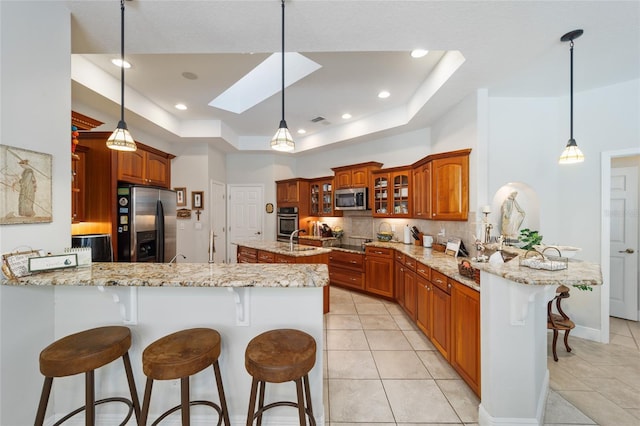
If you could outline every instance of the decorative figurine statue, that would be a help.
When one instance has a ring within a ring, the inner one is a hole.
[[[501,234],[509,238],[517,238],[520,227],[526,214],[515,199],[518,193],[514,190],[503,203],[501,208],[502,216]]]

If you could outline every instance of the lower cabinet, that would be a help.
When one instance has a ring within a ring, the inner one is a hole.
[[[332,250],[330,254],[328,263],[329,271],[330,284],[334,285],[343,286],[358,290],[365,290],[365,283],[364,254],[358,253],[345,252],[337,250]]]
[[[243,246],[238,246],[237,251],[237,263],[258,263],[257,256],[257,249],[247,247]]]
[[[451,310],[450,295],[436,286],[432,286],[431,296],[431,340],[434,345],[439,351],[445,359],[450,360],[451,328]]]
[[[417,300],[416,315],[416,324],[429,339],[432,333],[431,330],[431,294],[432,290],[430,281],[419,275],[417,275],[416,284],[416,296]]]
[[[370,247],[366,247],[365,256],[366,267],[365,278],[365,288],[367,292],[390,298],[394,298],[394,279],[393,266],[394,262],[393,255],[394,250],[388,248]]]
[[[452,280],[451,299],[452,346],[450,353],[450,362],[456,370],[473,390],[480,397],[480,297],[479,292]]]
[[[417,300],[417,281],[416,272],[412,270],[405,264],[404,275],[403,273],[404,289],[404,308],[407,313],[414,321],[416,320]]]

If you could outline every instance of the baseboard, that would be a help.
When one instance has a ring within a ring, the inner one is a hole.
[[[578,325],[577,324],[570,334],[570,337],[573,336],[601,343],[602,341],[602,330]]]

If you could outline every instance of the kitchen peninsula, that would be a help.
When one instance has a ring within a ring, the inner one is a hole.
[[[394,242],[371,242],[365,244],[367,251],[333,248],[329,250],[352,252],[365,257],[364,263],[376,262],[383,253],[391,258],[391,297],[400,304],[446,359],[481,398],[479,410],[479,424],[485,425],[525,424],[536,425],[542,424],[549,384],[547,364],[547,302],[554,297],[557,286],[593,286],[602,284],[600,266],[592,263],[570,260],[567,269],[556,271],[538,270],[520,266],[518,258],[526,252],[512,247],[504,249],[514,256],[504,263],[472,263],[480,271],[480,283],[459,274],[457,259],[421,246],[407,245]],[[242,242],[238,246],[276,253],[290,250],[282,243],[256,242]],[[376,295],[366,284],[357,290]],[[386,273],[381,269],[371,269],[379,276]],[[332,284],[331,263],[329,270]]]
[[[244,351],[249,340],[265,330],[288,327],[301,329],[314,337],[318,348],[316,363],[309,375],[314,407],[319,424],[323,424],[323,393],[322,364],[323,343],[322,290],[328,283],[327,265],[320,264],[280,265],[214,264],[94,263],[89,267],[53,271],[3,281],[5,301],[39,297],[42,292],[55,292],[55,311],[65,315],[55,315],[55,338],[93,327],[123,323],[130,327],[133,338],[130,352],[135,378],[140,390],[145,381],[141,365],[141,355],[144,348],[157,338],[178,330],[193,327],[211,327],[219,331],[222,337],[221,368],[232,424],[244,424],[251,382],[244,366]],[[56,381],[54,414],[71,412],[83,399],[84,385],[82,375]],[[109,393],[127,395],[128,388],[120,373],[121,363],[112,363],[102,369],[96,383],[98,395]],[[155,384],[152,406],[159,411],[179,402],[179,387],[168,381]],[[202,399],[216,399],[215,389],[208,374],[204,372],[193,377],[191,388],[192,395]],[[108,404],[99,412],[102,424],[117,424],[122,417],[122,406]],[[33,352],[17,347],[24,362],[32,366],[34,386],[41,386],[42,377],[38,376],[38,351]],[[297,410],[285,410],[265,414],[265,420],[281,424],[290,424],[297,419]],[[295,386],[283,385],[274,390],[274,398],[295,400]],[[40,312],[29,312],[29,305],[22,306],[27,318],[39,318]],[[204,413],[195,412],[192,418],[195,423],[204,421]],[[51,342],[41,344],[41,349]]]

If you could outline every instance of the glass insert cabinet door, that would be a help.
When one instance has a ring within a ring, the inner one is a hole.
[[[320,184],[310,184],[310,212],[313,217],[319,215],[320,210],[319,206],[320,194]]]
[[[388,177],[384,175],[374,177],[373,184],[373,209],[374,213],[384,215],[389,213],[389,192]]]
[[[409,178],[408,174],[398,174],[393,177],[393,196],[394,200],[393,203],[394,207],[393,214],[408,215],[409,213]]]

